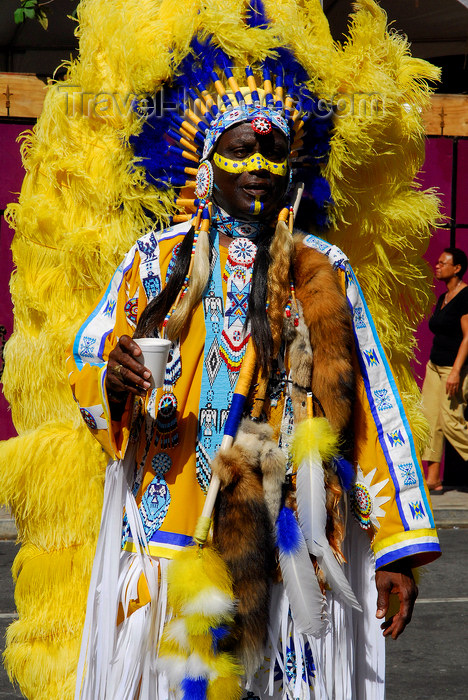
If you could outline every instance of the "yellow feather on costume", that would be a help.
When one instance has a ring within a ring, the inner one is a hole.
[[[170,684],[177,684],[187,677],[196,682],[205,677],[207,683],[208,697],[218,698],[217,692],[223,688],[225,700],[237,700],[243,695],[240,680],[244,670],[231,655],[217,649],[213,634],[216,629],[224,629],[233,623],[235,607],[232,580],[226,565],[217,552],[211,547],[190,546],[185,548],[178,557],[173,560],[168,568],[168,602],[172,611],[172,618],[165,626],[158,652],[158,668],[166,673]],[[190,697],[190,693],[184,692],[184,696]]]
[[[419,397],[408,365],[414,343],[413,330],[430,306],[429,270],[421,258],[438,215],[438,203],[433,191],[423,192],[413,180],[424,159],[424,135],[420,112],[430,96],[427,81],[437,79],[438,70],[411,57],[406,39],[386,29],[386,16],[373,0],[359,2],[350,19],[349,34],[342,44],[333,43],[319,0],[264,0],[272,25],[267,31],[243,25],[248,4],[243,0],[82,0],[78,9],[80,56],[69,65],[66,80],[48,86],[43,112],[34,130],[23,137],[22,154],[26,174],[18,204],[9,206],[7,218],[16,231],[12,249],[16,268],[11,284],[16,326],[5,352],[4,390],[20,437],[0,445],[0,497],[14,511],[22,547],[15,562],[16,600],[20,618],[9,627],[5,660],[10,676],[29,700],[72,700],[88,582],[99,523],[105,457],[84,426],[68,387],[62,355],[106,282],[136,238],[150,227],[165,227],[174,208],[174,192],[147,186],[142,164],[134,161],[127,139],[141,127],[131,108],[133,95],[153,94],[187,52],[193,33],[213,34],[236,61],[235,72],[239,76],[244,58],[261,59],[280,43],[291,45],[310,74],[310,85],[320,97],[350,107],[352,95],[378,93],[377,110],[343,112],[336,120],[329,163],[324,168],[335,203],[328,239],[345,250],[357,272],[387,352],[396,371],[418,438],[424,436],[424,426],[416,407]],[[208,691],[210,699],[237,697],[238,687],[221,674]]]
[[[295,427],[293,440],[291,448],[291,453],[295,464],[297,465],[304,461],[312,453],[318,451],[323,461],[328,461],[337,454],[339,439],[337,435],[331,427],[327,419],[323,417],[318,417],[314,418],[308,418],[302,421]]]
[[[169,604],[178,609],[185,609],[188,604],[199,592],[212,586],[215,581],[216,588],[226,598],[232,599],[232,582],[225,564],[215,552],[210,548],[203,549],[202,557],[198,547],[193,546],[184,550],[184,556],[175,558],[168,569],[168,589],[170,597]],[[211,610],[215,607],[213,601],[207,600],[207,605]],[[197,608],[197,613],[206,610],[200,602],[201,607]],[[224,608],[224,601],[220,604]]]

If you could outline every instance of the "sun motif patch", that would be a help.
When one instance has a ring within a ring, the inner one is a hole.
[[[360,466],[358,466],[355,482],[350,491],[350,503],[352,512],[354,516],[363,529],[369,529],[372,527],[377,530],[381,526],[377,518],[385,516],[385,513],[381,506],[391,499],[388,497],[379,497],[378,495],[385,485],[388,483],[389,479],[372,485],[372,480],[377,469],[375,468],[365,476],[364,475]]]
[[[135,325],[137,320],[138,304],[138,297],[135,296],[127,301],[124,307],[124,312],[127,318],[131,324]]]
[[[272,125],[271,121],[267,118],[263,116],[258,116],[253,119],[251,123],[252,128],[254,132],[261,135],[265,135],[269,134],[272,130]]]

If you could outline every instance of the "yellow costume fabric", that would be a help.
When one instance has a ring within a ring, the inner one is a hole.
[[[169,490],[171,502],[158,538],[150,541],[149,546],[151,555],[171,558],[174,553],[191,541],[197,519],[202,509],[205,495],[196,480],[195,455],[194,449],[198,427],[197,421],[199,406],[202,367],[204,359],[205,329],[203,307],[199,305],[181,338],[180,347],[182,373],[174,388],[178,406],[179,443],[168,451],[173,464],[165,477]],[[79,369],[72,352],[67,361],[69,378],[75,398],[92,433],[111,457],[123,458],[128,442],[130,423],[134,415],[131,399],[120,423],[108,420],[109,412],[107,397],[103,387],[106,367],[84,363]],[[109,351],[115,346],[118,336],[125,334],[133,335],[135,325],[148,301],[141,281],[140,270],[141,261],[138,248],[133,248],[122,265],[125,272],[120,276],[120,268],[112,280],[119,285],[115,309],[111,283],[99,300],[96,309],[108,305],[111,298],[115,324],[113,331],[106,336],[100,355],[106,361]],[[144,474],[136,498],[139,505],[144,494],[155,475],[151,466],[155,455],[162,450],[153,443],[147,452],[143,438],[139,443],[136,456],[137,463],[144,461]],[[179,226],[180,233],[169,230],[167,237],[162,236],[158,243],[161,278],[165,279],[174,249],[182,240],[186,227]],[[223,270],[227,257],[227,248],[220,247],[220,263]],[[155,399],[157,405],[163,390],[159,389]],[[128,542],[126,549],[135,550]]]
[[[196,479],[195,448],[197,436],[202,367],[208,352],[205,346],[205,322],[203,304],[199,304],[181,336],[180,348],[182,372],[173,390],[177,400],[179,443],[166,451],[154,439],[148,447],[143,422],[138,423],[130,399],[121,423],[108,422],[109,411],[104,385],[107,356],[121,334],[133,334],[136,322],[146,305],[148,272],[140,251],[149,251],[148,260],[159,259],[159,275],[153,268],[149,277],[157,289],[161,289],[175,248],[181,241],[188,225],[181,224],[162,233],[157,243],[152,231],[137,242],[119,267],[97,305],[79,331],[67,363],[70,383],[86,423],[110,456],[122,458],[126,450],[131,419],[141,430],[135,462],[144,466],[136,497],[144,521],[146,516],[141,500],[157,474],[157,455],[163,454],[171,465],[164,474],[170,498],[162,524],[148,538],[151,555],[168,557],[191,541],[197,519],[203,507],[204,495]],[[374,379],[368,374],[364,377],[356,361],[357,390],[354,412],[355,458],[358,471],[357,482],[351,492],[352,509],[359,522],[370,533],[378,567],[408,555],[414,567],[431,561],[439,552],[437,536],[419,461],[397,388],[381,388],[384,381],[394,382],[390,366],[386,371],[381,368],[387,362],[376,335],[360,344],[359,333],[372,323],[371,316],[365,318],[364,299],[357,296],[354,314],[356,341],[356,355],[367,359],[363,366],[378,373]],[[329,254],[340,275],[346,268],[346,257],[337,249],[310,235],[305,241]],[[271,417],[278,438],[278,414],[283,413],[284,391]],[[226,269],[227,249],[220,246],[220,270]],[[351,279],[348,268],[348,293],[358,284]],[[385,419],[393,430],[385,434]],[[131,542],[125,540],[125,549],[133,550]],[[159,388],[155,402],[156,406],[163,391]],[[372,393],[378,400],[371,406]],[[397,457],[391,458],[396,449]]]

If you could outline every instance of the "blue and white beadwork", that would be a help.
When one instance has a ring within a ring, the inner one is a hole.
[[[256,245],[247,238],[235,238],[231,243],[228,250],[228,262],[223,272],[226,281],[227,295],[226,308],[224,309],[222,278],[219,262],[214,265],[211,277],[203,298],[206,331],[205,344],[205,356],[203,366],[196,451],[196,472],[198,481],[203,491],[207,490],[211,474],[210,462],[221,444],[224,426],[229,410],[232,398],[232,389],[236,382],[249,336],[246,320],[252,270],[256,252]],[[217,248],[219,230],[215,220],[210,235],[210,242],[213,251]]]
[[[206,200],[211,198],[213,187],[213,168],[210,161],[204,161],[200,163],[197,172],[196,179],[195,194],[198,199],[202,200]]]

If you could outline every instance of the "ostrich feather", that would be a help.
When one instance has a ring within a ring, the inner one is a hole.
[[[334,433],[325,418],[313,418],[303,421],[300,425],[300,431],[296,431],[293,447],[293,456],[302,456],[297,472],[296,493],[299,523],[310,553],[315,556],[326,577],[328,583],[334,592],[345,602],[355,608],[361,610],[349,583],[329,544],[326,534],[327,511],[326,506],[326,493],[322,463],[323,455],[329,457],[333,443]]]
[[[276,523],[277,539],[279,550],[279,561],[283,580],[297,632],[310,635],[319,636],[323,632],[326,620],[323,613],[325,601],[316,577],[305,540],[292,510],[284,506],[281,510]]]

